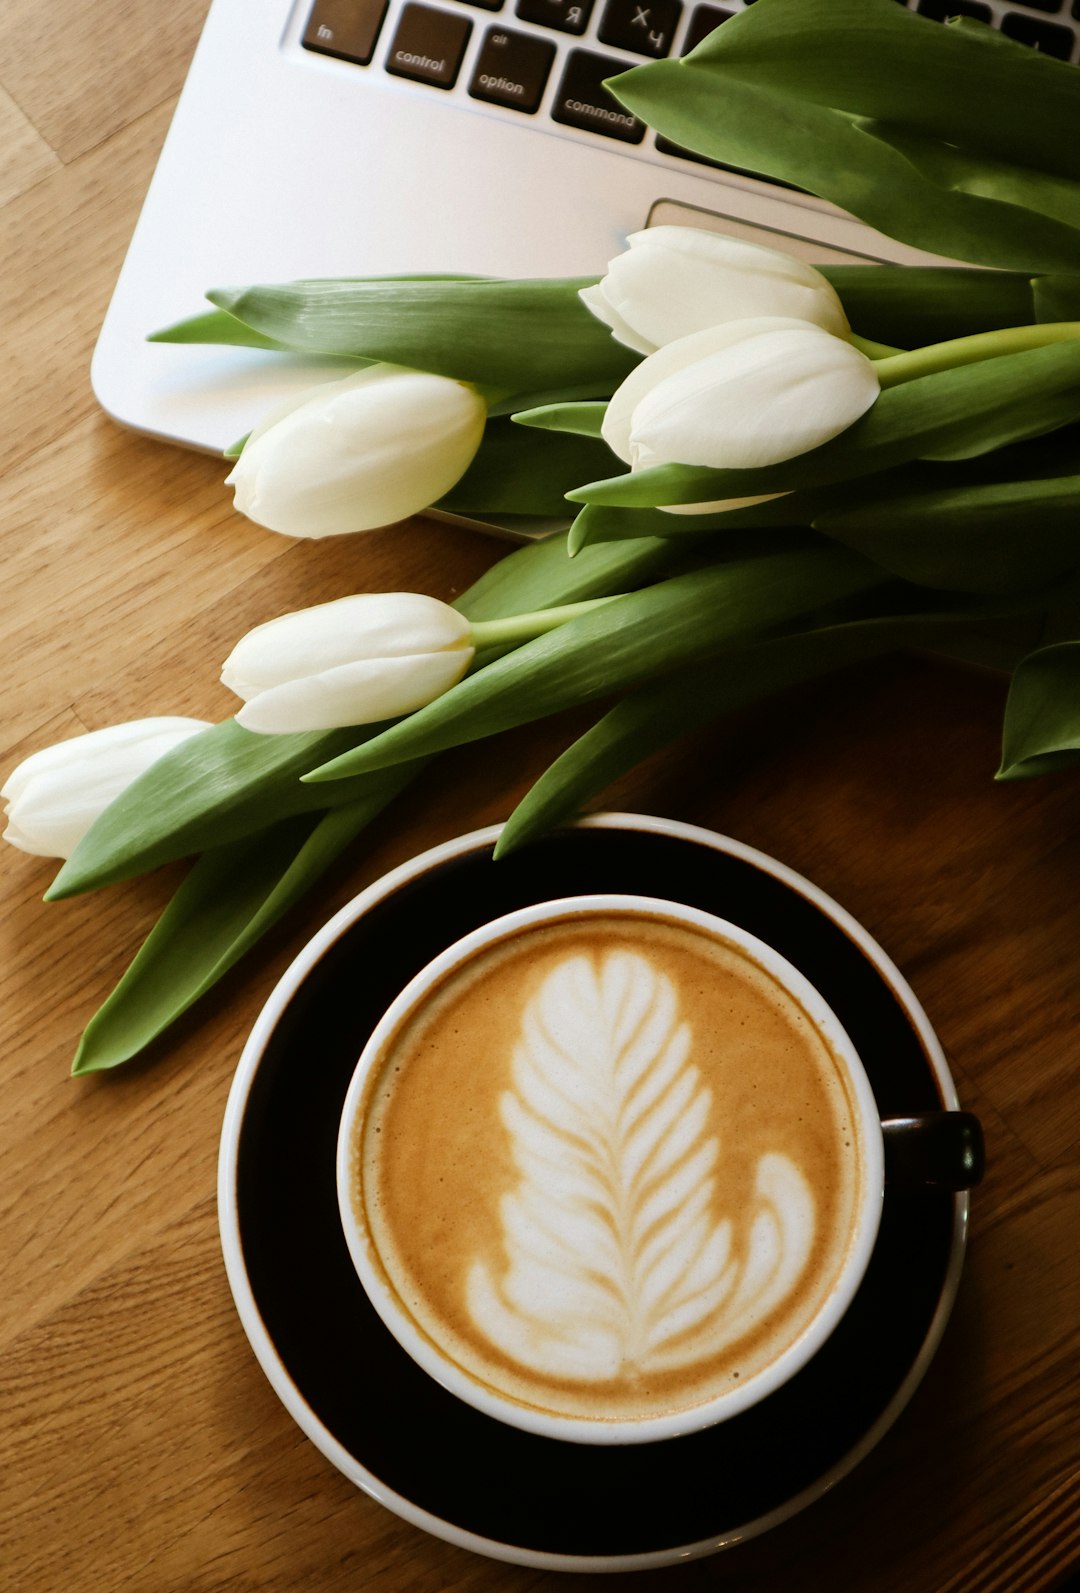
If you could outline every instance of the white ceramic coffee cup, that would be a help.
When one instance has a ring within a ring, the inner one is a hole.
[[[344,1104],[337,1146],[337,1179],[340,1216],[352,1261],[372,1305],[401,1346],[436,1382],[487,1415],[536,1434],[577,1442],[618,1443],[653,1441],[682,1435],[733,1417],[782,1387],[820,1350],[847,1310],[863,1278],[877,1239],[884,1189],[883,1135],[878,1108],[862,1063],[836,1015],[800,971],[766,943],[737,926],[696,908],[652,898],[613,894],[564,898],[527,907],[485,924],[446,949],[414,977],[385,1012],[361,1053]],[[541,1409],[509,1396],[462,1365],[424,1330],[403,1304],[380,1261],[362,1196],[358,1192],[356,1146],[369,1100],[371,1080],[383,1061],[386,1046],[408,1017],[419,1012],[433,991],[485,949],[544,924],[611,914],[632,918],[659,918],[701,933],[735,949],[773,978],[805,1014],[842,1071],[861,1163],[858,1190],[843,1258],[823,1303],[794,1340],[761,1370],[688,1407],[655,1414],[600,1420]]]

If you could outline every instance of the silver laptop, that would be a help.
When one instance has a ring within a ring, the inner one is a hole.
[[[337,372],[316,360],[244,350],[148,344],[147,333],[207,308],[202,295],[211,287],[306,277],[441,272],[508,276],[599,275],[632,230],[667,220],[700,224],[778,245],[820,263],[848,259],[916,261],[930,258],[888,240],[810,196],[710,165],[672,148],[622,111],[600,86],[603,78],[659,55],[680,55],[745,5],[743,0],[704,4],[674,0],[214,0],[96,348],[91,377],[100,404],[121,424],[198,448],[220,452],[290,391]],[[1072,0],[911,0],[911,8],[936,17],[959,12],[980,16],[1031,45],[1067,59],[1076,59]]]

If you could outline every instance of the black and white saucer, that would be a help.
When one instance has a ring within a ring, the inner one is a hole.
[[[806,880],[759,852],[705,830],[658,818],[607,813],[557,833],[496,864],[490,859],[498,827],[475,832],[414,859],[363,892],[316,935],[281,980],[261,1014],[241,1058],[226,1109],[219,1164],[219,1217],[227,1273],[246,1334],[276,1393],[307,1436],[350,1480],[397,1514],[451,1543],[500,1559],[543,1568],[586,1571],[643,1569],[701,1556],[763,1532],[821,1496],[877,1443],[910,1399],[936,1350],[955,1296],[963,1257],[968,1198],[929,1188],[886,1194],[879,1236],[867,1274],[848,1312],[818,1355],[778,1393],[716,1427],[667,1442],[621,1446],[574,1445],[528,1434],[490,1419],[441,1389],[403,1352],[370,1307],[353,1269],[337,1215],[335,1145],[342,1104],[358,1055],[379,1016],[410,978],[440,951],[482,923],[535,901],[593,892],[630,892],[697,905],[762,937],[801,970],[839,1016],[864,1062],[883,1118],[957,1107],[955,1090],[938,1042],[912,990],[878,946],[848,914]]]

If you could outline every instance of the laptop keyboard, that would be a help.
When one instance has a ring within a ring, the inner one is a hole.
[[[504,110],[513,116],[546,119],[591,137],[644,147],[648,130],[605,90],[602,81],[644,60],[686,54],[713,30],[754,0],[724,5],[683,4],[681,0],[437,0],[314,0],[299,42],[307,49]],[[997,0],[897,0],[925,17],[941,21],[958,14],[992,25],[1023,44],[1061,60],[1077,60],[1080,35],[1080,0],[1026,0],[1022,5]],[[715,164],[649,133],[647,147],[664,157]]]

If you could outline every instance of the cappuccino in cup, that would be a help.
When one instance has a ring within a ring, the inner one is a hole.
[[[628,1442],[671,1436],[727,1418],[779,1387],[816,1352],[846,1309],[860,1281],[876,1237],[882,1192],[882,1130],[865,1072],[835,1016],[797,970],[745,931],[695,909],[643,897],[578,897],[524,909],[465,937],[413,980],[374,1030],[349,1090],[338,1147],[339,1197],[344,1228],[359,1275],[373,1303],[399,1341],[438,1381],[489,1414],[532,1431],[579,1441]]]

